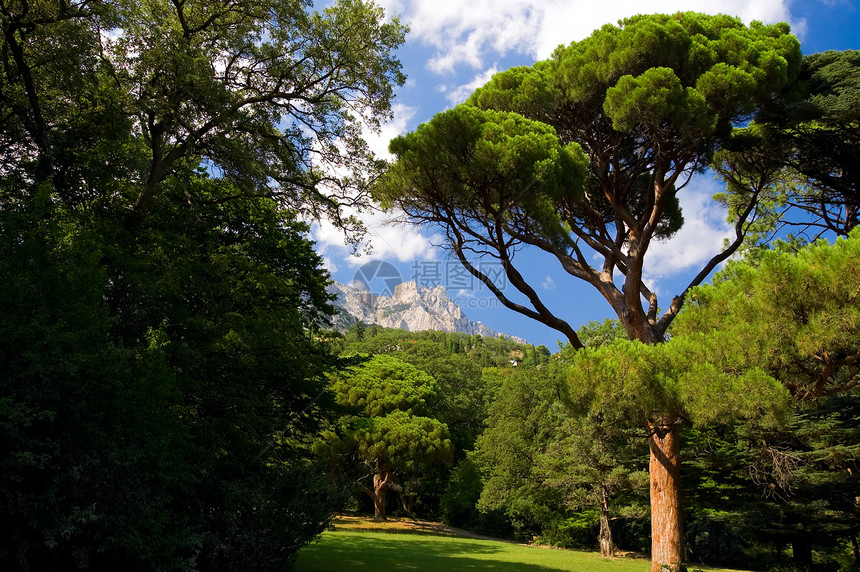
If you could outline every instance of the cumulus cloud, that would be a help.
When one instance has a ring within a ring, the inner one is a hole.
[[[478,88],[486,84],[490,80],[493,75],[499,71],[496,65],[474,76],[472,80],[465,84],[456,87],[452,89],[447,86],[440,86],[446,98],[452,105],[456,105],[464,101]]]
[[[394,158],[388,151],[388,147],[390,140],[399,135],[407,132],[408,126],[411,119],[416,115],[417,108],[397,103],[392,106],[393,119],[382,126],[379,132],[374,132],[367,128],[364,131],[363,136],[368,145],[373,152],[378,157],[390,160]]]
[[[322,258],[323,266],[328,272],[332,274],[338,271],[338,267],[334,261],[330,257],[324,256]]]
[[[438,258],[437,245],[443,240],[437,233],[429,236],[422,233],[414,226],[391,222],[391,218],[397,218],[397,213],[386,213],[376,210],[358,213],[354,212],[350,213],[362,220],[367,230],[367,234],[364,241],[364,249],[357,254],[352,254],[345,244],[343,233],[329,221],[325,220],[314,224],[311,229],[311,237],[317,244],[317,251],[325,257],[332,257],[345,262],[351,266],[357,266],[373,260],[396,260],[406,262],[418,259],[432,260]]]
[[[698,271],[709,260],[721,251],[724,239],[732,235],[733,230],[727,222],[725,209],[711,198],[714,194],[723,190],[723,185],[715,180],[708,180],[705,176],[693,181],[692,186],[682,191],[678,195],[684,218],[684,225],[671,239],[652,243],[646,255],[645,268],[645,281],[650,284],[659,283],[660,279],[672,277],[683,272]]]
[[[463,289],[459,289],[456,294],[455,297],[459,299],[472,299],[476,298],[475,290]]]
[[[798,34],[803,32],[804,22],[792,22],[788,0],[762,0],[755,2],[744,0],[661,0],[657,1],[609,0],[594,2],[578,0],[448,0],[382,0],[382,4],[391,12],[399,13],[411,26],[410,41],[418,41],[435,49],[435,53],[426,64],[429,69],[440,74],[450,73],[463,64],[476,69],[484,67],[486,58],[495,59],[510,52],[527,54],[537,59],[546,59],[558,45],[580,40],[602,25],[639,13],[669,13],[688,10],[712,14],[721,13],[736,15],[745,21],[758,20],[768,23],[787,20]]]
[[[315,222],[311,225],[311,237],[316,243],[316,249],[323,257],[324,264],[331,272],[335,272],[338,267],[335,261],[345,262],[350,266],[357,266],[373,260],[394,259],[404,262],[419,258],[434,259],[438,256],[434,244],[441,243],[441,237],[437,235],[426,236],[413,226],[394,223],[390,220],[398,218],[400,213],[384,213],[375,209],[367,209],[359,212],[354,209],[344,209],[344,216],[353,216],[362,221],[367,231],[366,237],[357,254],[352,253],[351,247],[346,244],[343,232],[327,220]],[[415,115],[416,108],[396,103],[392,108],[393,119],[381,127],[380,132],[374,132],[365,126],[363,135],[370,148],[378,157],[391,160],[392,156],[388,151],[388,146],[391,139],[408,131],[409,123]]]
[[[543,281],[542,281],[541,285],[544,290],[553,290],[556,286],[551,276],[547,275]]]

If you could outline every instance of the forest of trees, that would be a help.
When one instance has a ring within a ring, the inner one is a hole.
[[[860,200],[860,52],[804,54],[786,25],[744,24],[735,18],[687,13],[632,17],[557,50],[550,59],[497,74],[463,103],[391,142],[394,162],[378,161],[361,136],[363,125],[378,127],[391,117],[394,89],[405,82],[396,54],[407,29],[371,2],[341,0],[317,13],[306,2],[158,0],[144,2],[0,0],[0,537],[0,568],[11,570],[284,570],[340,510],[421,516],[484,533],[577,548],[649,553],[655,572],[691,561],[750,568],[849,570],[860,568]],[[404,332],[361,323],[340,334],[327,328],[334,309],[328,274],[308,237],[308,221],[329,220],[355,241],[362,230],[346,207],[368,207],[375,201],[442,232],[453,255],[507,307],[558,331],[564,339],[555,352],[508,339],[439,332]],[[733,236],[663,307],[643,279],[649,245],[673,235],[685,223],[677,195],[706,167],[720,175]],[[523,248],[547,252],[571,278],[597,289],[618,318],[575,328],[579,318],[547,307],[516,265]],[[478,259],[498,261],[504,277],[483,274]],[[493,282],[503,277],[517,296]]]

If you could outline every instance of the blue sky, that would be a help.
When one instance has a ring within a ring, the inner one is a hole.
[[[368,133],[368,141],[377,153],[386,157],[389,139],[412,130],[437,113],[458,104],[496,72],[547,58],[557,45],[580,40],[605,23],[639,13],[670,13],[682,10],[733,14],[745,21],[789,22],[806,54],[833,49],[860,49],[860,0],[753,0],[641,1],[619,0],[584,1],[579,0],[377,0],[389,15],[396,14],[412,28],[399,54],[408,81],[397,93],[394,118],[379,134]],[[369,230],[366,243],[369,251],[356,256],[344,245],[341,233],[327,224],[315,225],[311,233],[335,280],[350,284],[358,273],[372,279],[374,269],[385,269],[426,285],[445,284],[450,297],[462,305],[468,317],[499,331],[517,335],[536,345],[543,344],[555,350],[558,332],[500,306],[491,294],[465,275],[458,263],[447,256],[437,229],[392,225],[384,213],[361,213]],[[705,261],[715,254],[728,230],[723,213],[709,198],[722,187],[708,174],[700,176],[680,195],[686,224],[672,240],[652,246],[646,258],[646,281],[659,293],[662,307],[690,281]],[[527,249],[517,254],[521,269],[549,308],[576,327],[589,321],[615,317],[609,306],[590,286],[570,278],[548,256]],[[369,281],[371,291],[382,293],[393,279],[381,275]]]

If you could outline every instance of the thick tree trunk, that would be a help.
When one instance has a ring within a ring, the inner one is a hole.
[[[650,474],[650,493],[652,537],[651,572],[665,572],[679,568],[683,561],[682,534],[682,520],[680,500],[680,451],[677,424],[657,420],[649,422]]]
[[[601,487],[600,520],[599,543],[601,557],[614,557],[615,553],[615,547],[610,526],[609,511],[609,493],[605,487]]]
[[[377,471],[373,477],[373,488],[364,487],[363,490],[372,499],[374,506],[374,518],[383,520],[387,520],[386,503],[386,496],[393,476],[391,472],[383,469],[377,459],[376,466]]]

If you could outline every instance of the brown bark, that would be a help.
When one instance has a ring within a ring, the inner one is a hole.
[[[663,420],[649,422],[650,474],[650,493],[652,540],[651,572],[664,572],[678,569],[683,562],[682,537],[682,520],[680,500],[680,451],[677,424]]]
[[[363,487],[364,492],[370,497],[374,505],[374,519],[387,520],[386,501],[386,496],[393,476],[391,472],[382,468],[381,464],[378,459],[376,462],[376,472],[373,477],[373,488]]]
[[[615,547],[610,526],[609,513],[609,492],[605,487],[601,487],[600,517],[599,545],[601,556],[607,558],[615,556]]]

